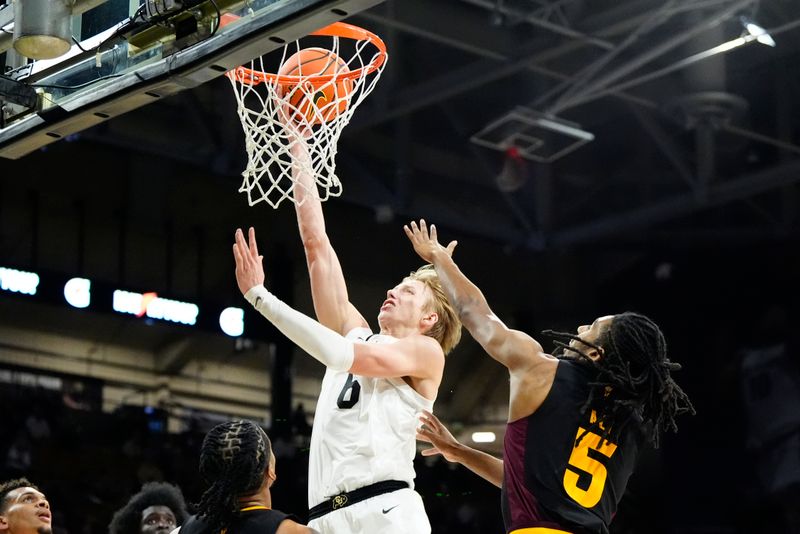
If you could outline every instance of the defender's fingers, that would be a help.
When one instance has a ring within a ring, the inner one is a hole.
[[[420,419],[425,419],[434,422],[438,422],[438,418],[431,412],[427,410],[422,410],[421,412]]]
[[[427,410],[423,410],[420,412],[424,415],[420,416],[434,421],[439,422],[439,421],[438,417],[431,412]]]
[[[430,227],[430,236],[431,240],[439,242],[438,241],[438,236],[436,227],[433,223]]]
[[[425,449],[421,451],[421,455],[426,456],[432,456],[437,454],[441,454],[441,453],[438,449],[438,448],[433,447],[435,448]]]
[[[427,426],[433,433],[433,431],[438,432],[441,425],[440,425],[438,421],[436,421],[433,419],[425,417],[425,418],[421,417],[420,419],[426,427]]]

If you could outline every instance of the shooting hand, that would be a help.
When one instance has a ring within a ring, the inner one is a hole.
[[[236,265],[235,272],[238,286],[243,295],[253,287],[264,284],[265,278],[264,270],[262,265],[263,257],[259,255],[256,242],[255,232],[254,228],[250,227],[249,232],[249,243],[245,241],[244,235],[241,229],[237,229],[235,235],[235,242],[233,246],[233,252]]]

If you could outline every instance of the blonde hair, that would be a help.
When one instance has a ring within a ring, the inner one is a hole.
[[[462,325],[455,310],[447,298],[442,287],[439,277],[431,263],[423,266],[409,274],[407,279],[416,280],[422,282],[430,289],[432,296],[431,300],[426,306],[425,311],[430,311],[438,314],[438,321],[424,334],[437,340],[441,346],[446,356],[460,341]]]

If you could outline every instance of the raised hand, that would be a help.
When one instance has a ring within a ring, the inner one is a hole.
[[[262,262],[264,258],[258,252],[254,228],[250,227],[248,239],[249,243],[245,241],[244,235],[241,229],[237,229],[235,235],[235,242],[233,246],[233,252],[236,265],[235,272],[238,286],[243,295],[253,287],[264,284],[265,278]]]
[[[427,411],[423,411],[423,414],[418,417],[423,426],[418,427],[416,439],[429,443],[434,447],[420,451],[423,456],[432,456],[440,453],[445,459],[451,462],[457,462],[456,454],[461,445],[435,415]]]
[[[411,242],[416,253],[425,261],[433,264],[433,256],[438,252],[443,252],[452,257],[453,251],[457,245],[457,241],[452,241],[445,247],[441,245],[438,241],[437,231],[435,225],[431,225],[429,231],[425,220],[421,218],[418,226],[414,220],[408,225],[404,225],[404,231]]]

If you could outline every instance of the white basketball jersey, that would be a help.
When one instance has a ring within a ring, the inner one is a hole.
[[[314,419],[310,448],[309,467],[308,506],[312,507],[333,496],[384,480],[406,481],[412,489],[415,476],[413,462],[416,452],[416,431],[420,410],[432,411],[433,401],[424,398],[401,378],[370,378],[327,369],[323,379]],[[347,334],[346,338],[356,342],[377,343],[393,343],[398,339],[384,335],[373,335],[368,328],[356,328]]]

